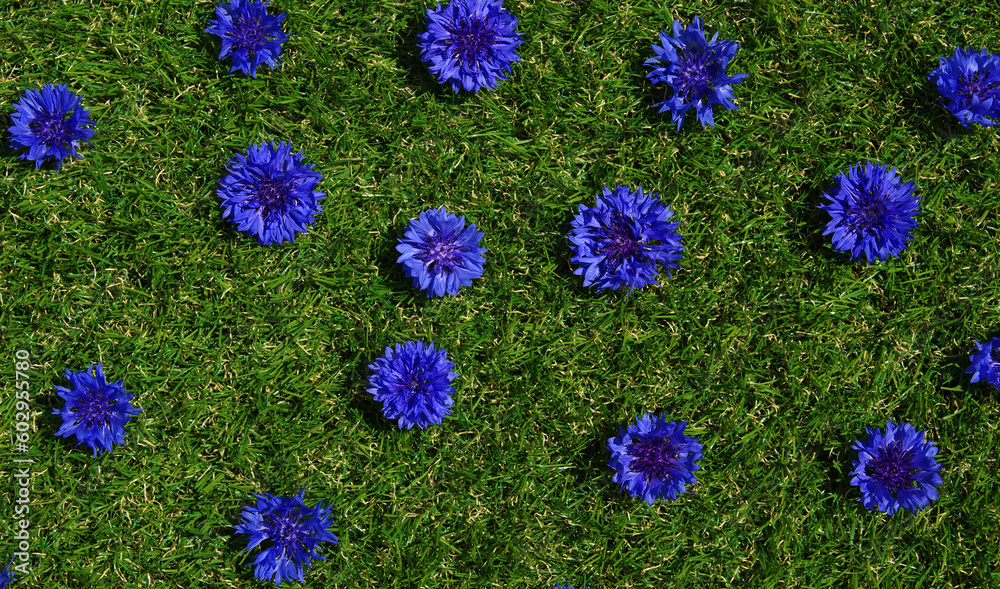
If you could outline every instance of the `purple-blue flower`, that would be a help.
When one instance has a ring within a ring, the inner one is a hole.
[[[420,341],[408,341],[404,344],[397,344],[394,349],[387,347],[384,354],[368,367],[373,372],[369,377],[370,388],[366,390],[374,396],[374,400],[383,403],[383,415],[388,419],[398,419],[398,427],[409,429],[415,425],[423,429],[432,424],[440,424],[444,416],[451,414],[453,388],[450,383],[458,376],[451,370],[455,364],[447,360],[447,353],[433,344]]]
[[[471,285],[471,280],[482,276],[485,259],[483,255],[488,249],[478,247],[484,233],[478,232],[475,223],[465,229],[465,217],[448,213],[443,206],[438,209],[421,212],[418,219],[411,221],[395,249],[401,254],[396,261],[403,264],[405,276],[413,279],[413,287],[425,290],[428,298],[446,294],[456,295],[460,287]]]
[[[877,259],[885,260],[902,252],[912,237],[910,230],[919,225],[913,218],[919,211],[920,197],[912,196],[915,187],[913,181],[903,183],[895,168],[889,169],[884,165],[868,162],[851,166],[846,174],[842,173],[835,178],[837,186],[836,192],[823,194],[831,203],[818,207],[830,213],[832,220],[827,224],[823,235],[831,235],[835,249],[850,251],[852,261],[864,254],[870,263]]]
[[[67,155],[82,158],[76,151],[83,140],[89,144],[95,132],[85,127],[95,124],[88,116],[90,111],[80,107],[80,97],[63,85],[46,84],[42,88],[25,90],[20,102],[14,105],[16,112],[11,114],[12,125],[7,129],[11,134],[9,146],[14,149],[27,148],[27,152],[17,156],[22,160],[33,160],[37,169],[49,157],[54,158],[57,170]]]
[[[232,64],[230,73],[238,69],[256,79],[256,69],[266,62],[273,70],[280,67],[281,44],[289,38],[282,30],[281,23],[288,15],[283,12],[277,16],[266,13],[269,0],[262,1],[232,0],[227,3],[219,3],[215,10],[216,19],[209,19],[210,26],[205,31],[216,35],[221,38],[220,61],[231,54]]]
[[[679,131],[682,126],[686,112],[694,105],[699,120],[703,126],[710,125],[714,127],[713,106],[718,103],[730,110],[736,110],[732,85],[741,83],[749,74],[727,75],[726,70],[729,63],[736,55],[739,45],[731,40],[718,41],[718,32],[710,40],[706,38],[701,20],[695,16],[691,25],[683,29],[679,20],[674,20],[672,37],[663,32],[659,33],[661,45],[651,45],[657,56],[645,60],[647,65],[653,66],[653,70],[646,75],[654,84],[664,82],[674,91],[671,97],[654,105],[660,107],[659,112],[670,111]]]
[[[864,442],[857,440],[851,447],[859,452],[858,459],[853,462],[851,485],[860,487],[862,496],[859,500],[869,510],[877,509],[891,516],[900,508],[908,509],[914,514],[939,498],[935,487],[941,484],[942,480],[938,473],[941,467],[933,458],[939,451],[933,442],[924,442],[924,431],[918,431],[910,424],[896,425],[889,419],[884,435],[880,429],[865,428],[869,438]]]
[[[124,426],[131,418],[144,410],[133,406],[130,402],[134,394],[124,393],[123,381],[108,383],[103,372],[102,364],[98,362],[96,374],[92,375],[93,363],[88,367],[87,371],[75,372],[65,369],[65,376],[72,388],[55,387],[60,397],[66,401],[63,409],[53,409],[53,413],[62,417],[63,423],[54,435],[63,437],[76,436],[79,443],[84,443],[92,449],[94,457],[105,451],[110,452],[115,444],[124,444]]]
[[[429,65],[430,72],[437,74],[440,83],[450,83],[455,94],[461,89],[472,93],[484,88],[494,89],[498,81],[507,80],[503,73],[511,71],[511,63],[521,61],[515,50],[522,43],[521,34],[515,31],[518,21],[503,8],[501,0],[453,0],[443,9],[439,3],[436,9],[427,9],[427,30],[418,37],[422,60]]]
[[[993,338],[988,342],[981,345],[978,341],[974,341],[977,347],[976,353],[970,356],[971,364],[965,372],[973,374],[971,382],[975,383],[981,380],[986,380],[991,385],[1000,390],[1000,338]]]
[[[628,186],[617,185],[613,192],[605,186],[602,195],[598,195],[595,207],[579,206],[579,211],[572,222],[569,237],[573,254],[571,261],[576,267],[573,274],[584,275],[584,286],[596,285],[598,293],[607,288],[614,289],[627,285],[630,290],[657,283],[658,264],[665,268],[669,278],[671,270],[680,268],[677,262],[682,256],[681,235],[675,231],[679,224],[668,222],[674,213],[669,207],[661,204],[656,193],[644,194],[641,185],[633,192]]]
[[[245,553],[264,543],[264,547],[254,560],[255,576],[258,580],[272,580],[279,587],[283,580],[297,580],[304,583],[304,567],[311,568],[310,558],[325,560],[316,550],[318,544],[322,542],[339,543],[337,538],[329,529],[332,524],[331,517],[332,507],[323,507],[321,501],[311,508],[303,502],[304,489],[300,489],[295,497],[278,497],[265,493],[255,494],[257,501],[255,506],[246,506],[242,508],[241,523],[235,526],[236,533],[251,535]]]
[[[0,573],[0,589],[6,589],[12,583],[17,581],[16,577],[9,570],[10,566],[13,562],[13,558]]]
[[[977,122],[984,126],[995,126],[997,122],[986,117],[1000,118],[1000,55],[988,53],[984,48],[980,52],[956,47],[953,58],[940,57],[939,66],[929,74],[928,79],[936,84],[944,106],[956,116],[962,125],[968,128],[971,123]]]
[[[688,421],[666,422],[666,418],[647,413],[637,418],[636,424],[620,429],[619,436],[608,439],[607,447],[612,454],[608,465],[615,470],[613,481],[620,484],[633,497],[640,497],[651,506],[657,498],[673,500],[685,492],[687,486],[697,482],[694,474],[700,467],[696,462],[702,458],[702,445],[694,438],[683,434]]]
[[[222,200],[223,218],[231,218],[237,229],[256,236],[260,245],[281,244],[285,239],[294,243],[295,232],[305,232],[316,214],[322,211],[319,200],[325,197],[325,192],[314,190],[322,178],[320,173],[312,169],[314,165],[302,163],[302,152],[292,154],[288,142],[271,142],[249,147],[246,155],[238,154],[227,164],[228,175],[221,179],[217,193]]]

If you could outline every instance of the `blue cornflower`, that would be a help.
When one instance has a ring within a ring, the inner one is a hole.
[[[910,424],[896,425],[889,419],[884,435],[880,429],[866,428],[868,439],[863,443],[858,440],[851,447],[859,452],[858,460],[853,461],[851,485],[860,487],[862,496],[859,500],[868,510],[877,509],[891,516],[901,507],[909,510],[914,514],[939,498],[935,487],[941,484],[942,480],[938,473],[941,467],[933,458],[939,451],[933,442],[924,442],[924,431],[918,431]]]
[[[686,486],[696,482],[694,474],[700,467],[696,462],[702,458],[702,446],[696,439],[684,434],[687,421],[666,423],[666,418],[647,413],[641,417],[637,417],[636,424],[620,429],[619,436],[608,439],[607,446],[611,454],[609,465],[615,472],[613,479],[633,497],[640,497],[651,506],[657,498],[674,500],[686,491]]]
[[[656,192],[644,196],[641,184],[634,192],[627,186],[618,185],[613,191],[603,186],[603,195],[598,195],[595,207],[579,206],[579,211],[571,223],[570,248],[574,254],[570,261],[577,266],[573,273],[584,276],[584,286],[596,285],[598,293],[607,288],[616,289],[626,285],[630,290],[657,283],[658,263],[665,268],[669,278],[671,270],[680,268],[677,262],[682,256],[681,235],[675,231],[679,224],[667,222],[675,212],[660,203]]]
[[[61,415],[63,423],[54,435],[65,437],[76,435],[78,443],[84,443],[92,449],[94,457],[105,451],[110,452],[115,444],[124,444],[124,426],[134,416],[144,410],[133,406],[130,402],[134,394],[124,393],[123,381],[108,383],[103,372],[102,363],[98,363],[95,375],[91,375],[93,364],[88,367],[87,371],[75,372],[65,369],[65,376],[73,388],[55,387],[60,397],[67,401],[62,409],[53,409],[53,414]]]
[[[443,9],[439,3],[436,10],[427,9],[427,31],[418,36],[422,60],[428,64],[431,72],[437,74],[440,83],[449,82],[455,94],[461,89],[472,92],[485,88],[494,89],[498,81],[507,79],[503,73],[511,71],[511,63],[521,61],[515,50],[523,41],[515,30],[518,20],[503,9],[501,0],[453,0]]]
[[[973,374],[971,382],[975,383],[985,379],[991,385],[1000,390],[1000,338],[993,338],[989,342],[982,344],[975,340],[977,350],[975,354],[970,357],[971,365],[965,372]]]
[[[227,165],[228,175],[221,179],[217,193],[222,200],[223,218],[231,217],[238,230],[256,236],[260,245],[280,244],[286,239],[294,243],[295,231],[305,232],[316,214],[322,211],[319,200],[325,197],[325,192],[314,190],[322,178],[320,173],[312,169],[312,164],[302,164],[302,152],[291,154],[288,142],[271,142],[249,147],[245,155],[237,154]]]
[[[280,67],[281,44],[289,38],[281,29],[281,23],[288,15],[283,12],[277,16],[267,14],[268,0],[262,2],[254,0],[232,0],[228,3],[219,3],[215,10],[216,19],[209,19],[210,26],[205,31],[219,36],[221,40],[220,61],[230,54],[234,58],[230,73],[238,69],[254,78],[258,67],[266,62],[273,70]]]
[[[952,58],[940,57],[939,66],[929,74],[928,79],[936,84],[944,106],[956,116],[962,125],[968,128],[971,123],[977,122],[984,126],[995,126],[997,122],[986,117],[1000,118],[1000,55],[988,53],[984,48],[979,53],[969,49],[956,48]]]
[[[436,295],[443,297],[445,293],[456,295],[460,287],[471,285],[471,280],[482,276],[485,259],[482,255],[488,250],[478,246],[484,234],[473,224],[465,228],[465,217],[448,213],[443,206],[438,209],[421,212],[418,219],[411,220],[396,248],[400,255],[396,261],[404,265],[404,274],[413,279],[413,287],[425,290],[428,298]]]
[[[730,110],[736,110],[732,85],[741,83],[749,74],[727,75],[726,70],[729,63],[736,55],[739,45],[731,40],[718,41],[718,32],[714,34],[711,40],[706,39],[700,17],[694,16],[692,24],[685,29],[678,20],[674,21],[672,38],[663,32],[659,33],[661,45],[651,45],[657,56],[646,60],[645,64],[653,66],[653,70],[646,76],[654,83],[665,82],[673,91],[673,95],[668,99],[653,106],[660,106],[659,112],[670,111],[679,131],[682,127],[685,115],[691,106],[695,106],[698,119],[704,127],[708,125],[714,126],[713,105],[720,104]]]
[[[88,116],[90,111],[80,107],[80,97],[63,85],[46,84],[40,89],[25,90],[20,102],[14,105],[16,112],[11,114],[12,125],[7,129],[11,134],[9,145],[12,149],[27,148],[27,152],[17,156],[22,160],[33,160],[37,169],[50,156],[59,170],[62,159],[69,155],[83,159],[76,151],[83,140],[92,145],[90,139],[95,132],[84,127],[95,124]]]
[[[440,424],[444,416],[451,414],[453,388],[450,383],[458,376],[451,370],[455,364],[447,360],[446,350],[435,347],[433,343],[408,341],[404,344],[397,344],[394,350],[387,346],[384,355],[367,367],[373,372],[369,377],[371,387],[366,390],[374,396],[374,400],[382,402],[384,416],[388,419],[398,419],[399,428],[411,428],[415,425],[423,429],[432,424]]]
[[[6,589],[12,583],[17,581],[16,577],[9,570],[10,566],[13,562],[13,558],[0,573],[0,589]]]
[[[285,580],[297,580],[304,583],[304,567],[311,568],[310,558],[327,560],[316,552],[316,547],[321,542],[339,543],[337,537],[327,529],[332,525],[331,518],[332,507],[323,507],[320,501],[310,509],[303,501],[304,489],[300,489],[295,497],[278,497],[265,493],[255,494],[257,501],[256,506],[246,506],[242,508],[241,523],[235,526],[236,533],[251,535],[245,553],[268,540],[267,546],[254,558],[255,576],[258,580],[273,580],[278,587]]]
[[[823,194],[832,203],[819,206],[829,213],[833,219],[827,224],[823,236],[832,234],[833,245],[837,250],[850,250],[852,260],[865,254],[870,264],[877,258],[885,261],[890,256],[896,256],[905,249],[912,236],[910,230],[919,225],[913,218],[919,211],[920,198],[912,195],[915,185],[911,182],[901,183],[896,168],[889,169],[884,165],[868,162],[850,166],[848,173],[841,173],[835,179],[837,186],[836,192]]]

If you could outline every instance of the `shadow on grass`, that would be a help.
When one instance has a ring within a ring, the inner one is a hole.
[[[474,97],[476,93],[461,91],[456,94],[452,90],[450,83],[440,83],[435,75],[430,72],[427,64],[420,58],[421,50],[419,46],[419,35],[426,31],[426,18],[425,13],[421,13],[420,18],[412,19],[404,28],[400,29],[400,42],[395,44],[395,51],[391,54],[397,64],[404,70],[403,76],[409,86],[414,88],[416,95],[431,95],[441,102],[462,105]]]
[[[932,145],[936,145],[969,135],[973,131],[961,125],[957,118],[943,105],[940,96],[931,82],[927,81],[923,85],[901,89],[902,94],[915,105],[911,121],[923,139]]]
[[[849,447],[854,443],[849,433],[838,432],[827,442],[815,441],[807,442],[804,447],[806,454],[811,454],[814,462],[818,464],[826,476],[826,483],[823,490],[833,495],[844,497],[849,497],[851,492],[850,473],[853,468],[851,464],[852,456],[856,458],[856,452]],[[831,442],[843,442],[839,446],[829,447]]]
[[[351,393],[347,405],[350,412],[359,417],[371,432],[388,433],[399,430],[397,421],[386,419],[382,411],[382,404],[374,399],[373,395],[367,391],[369,384],[367,378],[371,371],[367,368],[368,364],[362,360],[354,363],[349,378],[353,384],[350,389]],[[378,354],[372,356],[369,360],[373,364],[377,356],[381,356],[383,351],[379,350]]]
[[[413,279],[406,276],[403,265],[396,261],[400,254],[395,248],[404,235],[410,220],[400,221],[400,227],[387,227],[373,253],[376,265],[384,270],[384,284],[395,293],[414,291],[414,297],[426,298],[424,291],[415,291],[413,285]]]
[[[822,188],[815,188],[804,193],[800,198],[790,201],[783,207],[785,213],[792,222],[793,226],[801,230],[792,247],[798,250],[801,255],[819,258],[829,263],[842,263],[850,260],[846,255],[833,249],[831,245],[831,236],[822,234],[831,219],[829,213],[819,207],[830,202],[823,196],[826,190]],[[829,183],[833,185],[833,179],[829,178]]]
[[[34,168],[34,162],[30,160],[26,160],[18,159],[19,156],[27,154],[28,150],[25,148],[19,148],[15,149],[10,146],[12,135],[9,131],[4,130],[0,135],[0,158],[8,162],[12,165],[30,165]],[[20,101],[20,95],[16,100]],[[54,162],[51,167],[54,169]]]

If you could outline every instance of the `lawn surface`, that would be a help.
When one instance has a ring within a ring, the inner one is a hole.
[[[260,587],[234,525],[255,491],[290,496],[305,484],[307,503],[330,502],[339,541],[306,574],[306,587],[547,587],[557,581],[593,589],[664,587],[997,587],[1000,555],[1000,392],[965,375],[973,342],[1000,336],[1000,141],[996,127],[964,129],[943,106],[926,75],[957,45],[998,51],[995,2],[901,0],[893,6],[778,0],[708,3],[506,0],[525,38],[511,76],[494,92],[456,96],[430,76],[415,47],[429,2],[272,1],[272,8],[288,12],[282,68],[249,79],[218,60],[218,39],[204,32],[215,5],[205,1],[1,0],[0,110],[5,118],[26,88],[61,82],[81,94],[97,135],[59,170],[17,160],[4,135],[0,156],[0,341],[4,342],[2,429],[14,441],[14,351],[30,352],[32,397],[31,575],[14,587]],[[675,209],[686,248],[679,271],[661,287],[596,295],[572,274],[566,233],[577,207],[614,184],[641,185]],[[231,156],[263,140],[286,140],[323,174],[324,210],[294,244],[264,248],[222,218],[215,189]],[[836,173],[869,159],[897,168],[923,199],[914,239],[898,259],[872,264],[850,262],[821,235],[829,216],[818,208]],[[728,72],[751,74],[736,90],[739,111],[716,111],[717,129],[688,121],[681,131],[651,106],[665,95],[643,78],[657,32],[694,16],[742,45]],[[911,422],[941,447],[941,499],[917,516],[866,512],[849,482],[854,441],[889,419]],[[620,492],[607,465],[606,440],[645,410],[684,420],[705,446],[697,483],[677,501],[649,506]],[[369,364],[389,345],[421,337],[446,348],[457,372],[454,414],[428,430],[399,431],[366,391]],[[441,204],[480,226],[488,252],[485,275],[454,297],[429,300],[403,276],[394,247],[410,218]],[[64,368],[78,371],[99,360],[145,410],[126,427],[127,443],[99,457],[54,435]],[[12,450],[1,465],[0,559],[16,550]]]

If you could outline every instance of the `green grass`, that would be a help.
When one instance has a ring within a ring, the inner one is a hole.
[[[306,484],[308,501],[331,502],[340,543],[307,573],[305,587],[547,587],[557,581],[592,587],[1000,587],[999,393],[964,374],[973,341],[1000,335],[1000,143],[996,129],[963,129],[942,106],[926,76],[956,44],[996,51],[996,2],[902,1],[893,6],[781,0],[703,3],[507,0],[526,39],[510,79],[492,93],[457,97],[430,77],[415,48],[426,2],[271,2],[289,13],[282,69],[231,77],[206,26],[214,3],[4,0],[0,2],[0,111],[9,114],[23,89],[55,81],[81,93],[96,122],[94,144],[58,171],[19,161],[3,137],[0,237],[0,336],[7,351],[1,411],[13,440],[15,349],[31,353],[34,474],[31,499],[31,575],[23,587],[260,587],[232,527],[255,491],[288,496]],[[679,272],[662,288],[595,295],[572,273],[565,234],[578,204],[592,204],[600,187],[619,183],[654,189],[675,209],[687,249]],[[291,141],[323,173],[324,211],[294,245],[263,248],[221,218],[215,184],[232,154],[268,139]],[[898,168],[922,195],[921,225],[901,258],[871,265],[851,263],[823,237],[822,193],[841,169],[869,158]],[[729,71],[752,74],[737,90],[739,111],[717,112],[717,129],[687,123],[682,132],[650,106],[664,95],[642,78],[657,31],[694,15],[743,45]],[[854,440],[889,418],[912,422],[941,447],[941,499],[924,512],[887,517],[862,510],[848,476]],[[606,439],[647,409],[685,420],[705,446],[699,482],[677,501],[650,506],[619,493],[607,464]],[[387,346],[420,337],[447,348],[459,374],[454,415],[427,431],[397,431],[366,392],[367,367]],[[456,297],[427,301],[402,274],[393,248],[410,217],[442,204],[485,230],[486,274]],[[82,370],[99,359],[145,411],[127,427],[127,444],[98,459],[53,434],[63,369]],[[3,475],[0,556],[13,552],[15,479]]]

